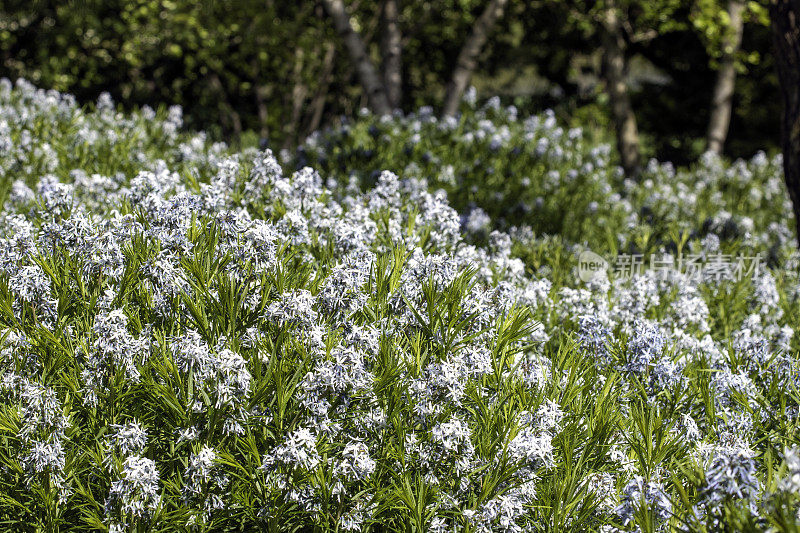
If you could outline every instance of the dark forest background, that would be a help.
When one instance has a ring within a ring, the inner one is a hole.
[[[331,0],[190,1],[180,0],[85,0],[77,2],[6,0],[0,6],[0,76],[27,79],[41,87],[73,93],[80,101],[91,102],[106,90],[122,107],[181,104],[188,126],[235,145],[257,144],[292,149],[314,130],[354,118],[362,107],[371,107],[355,61],[331,15]],[[480,99],[498,95],[504,104],[515,104],[523,115],[552,107],[564,121],[613,139],[614,128],[603,64],[603,13],[611,4],[620,16],[630,99],[638,125],[642,155],[685,165],[706,150],[711,104],[720,67],[726,55],[733,57],[736,75],[730,126],[723,152],[728,157],[750,156],[759,149],[777,150],[780,139],[778,124],[781,103],[771,50],[771,38],[765,8],[757,2],[720,2],[709,0],[676,0],[604,2],[507,0],[479,50],[470,80]],[[352,27],[379,71],[382,67],[387,3],[396,6],[402,54],[400,92],[394,106],[407,113],[425,105],[441,110],[462,48],[491,2],[476,0],[347,1],[343,5]],[[741,41],[732,49],[726,38],[733,30],[729,14],[733,3],[742,7]]]

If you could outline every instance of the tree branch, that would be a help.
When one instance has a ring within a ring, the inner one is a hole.
[[[353,27],[350,21],[350,17],[344,5],[342,0],[322,0],[322,4],[333,21],[336,30],[342,40],[355,67],[361,85],[366,95],[369,106],[374,113],[382,115],[391,114],[391,109],[385,88],[368,53],[367,48],[363,40]]]

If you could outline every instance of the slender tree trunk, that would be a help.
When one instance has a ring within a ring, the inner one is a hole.
[[[798,243],[800,243],[800,0],[772,0],[770,7],[771,24],[775,49],[775,58],[783,100],[782,138],[783,164],[787,188],[793,205]]]
[[[268,120],[269,118],[266,100],[269,90],[266,85],[256,85],[254,92],[254,96],[257,110],[259,127],[259,135],[261,139],[267,140],[269,136]]]
[[[443,116],[453,116],[457,113],[463,93],[466,89],[477,66],[478,57],[492,30],[498,19],[502,16],[504,8],[508,4],[508,0],[489,0],[484,10],[475,23],[470,34],[460,50],[452,76],[447,88],[443,110]]]
[[[384,0],[381,16],[381,26],[382,34],[381,43],[382,69],[383,79],[389,105],[394,109],[400,108],[402,96],[402,37],[399,25],[399,0]]]
[[[291,118],[289,122],[286,126],[286,136],[283,143],[282,148],[286,149],[295,142],[299,128],[303,106],[305,102],[308,88],[303,81],[304,51],[300,46],[295,50],[295,63],[292,76],[294,81],[292,93],[292,107]]]
[[[229,125],[234,135],[237,139],[241,136],[243,129],[240,115],[231,103],[223,84],[217,73],[213,73],[209,76],[209,80],[214,90],[219,97],[218,106],[223,123]]]
[[[711,105],[711,114],[707,134],[707,150],[718,154],[722,154],[730,123],[736,75],[735,64],[735,57],[741,46],[743,30],[743,22],[744,0],[730,0],[727,9],[729,20],[726,37],[722,40],[722,53]]]
[[[601,26],[602,56],[602,72],[610,104],[612,117],[616,133],[618,149],[623,169],[628,177],[637,178],[640,170],[639,136],[635,115],[631,104],[627,81],[626,43],[614,0],[607,0]]]
[[[311,103],[312,115],[306,133],[309,134],[318,129],[322,118],[326,100],[331,81],[333,71],[336,47],[331,43],[328,43],[324,60],[323,61],[323,70],[321,78],[321,83]]]
[[[384,85],[369,55],[365,44],[361,37],[352,26],[349,15],[342,0],[322,0],[322,4],[333,21],[336,30],[343,42],[354,65],[361,85],[367,97],[367,100],[372,111],[377,114],[384,115],[391,113],[391,108]]]
[[[255,58],[250,61],[251,76],[254,81],[253,97],[256,107],[258,119],[258,132],[260,137],[265,143],[268,139],[269,133],[269,113],[267,101],[271,91],[271,87],[266,82],[258,83],[263,80],[259,61]]]

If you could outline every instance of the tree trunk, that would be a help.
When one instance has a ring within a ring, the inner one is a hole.
[[[286,136],[283,143],[282,148],[287,149],[295,142],[301,119],[301,114],[308,90],[307,86],[303,82],[304,50],[299,46],[295,51],[295,63],[292,76],[294,83],[291,95],[292,100],[291,113],[291,119],[286,125]]]
[[[254,92],[254,96],[257,110],[259,127],[259,135],[261,139],[268,140],[269,134],[268,121],[269,117],[268,112],[268,107],[266,103],[266,99],[269,92],[268,86],[264,85],[256,85]]]
[[[352,26],[350,19],[342,0],[322,0],[323,5],[333,21],[337,32],[343,41],[356,70],[361,85],[366,95],[370,107],[373,112],[380,115],[390,114],[392,109],[387,96],[385,88],[370,58],[365,44],[361,37]]]
[[[471,33],[463,45],[457,58],[456,65],[447,89],[443,110],[443,116],[454,116],[457,112],[463,95],[477,66],[478,57],[493,28],[497,21],[502,15],[508,0],[489,0],[488,4],[473,26]]]
[[[218,109],[220,109],[220,117],[223,124],[228,125],[232,131],[233,135],[237,139],[241,136],[243,129],[240,115],[231,103],[221,79],[217,73],[212,73],[209,77],[210,84],[218,96]]]
[[[255,80],[253,91],[253,96],[256,107],[258,119],[258,132],[262,143],[267,142],[269,135],[269,109],[267,104],[267,100],[271,92],[271,86],[266,82],[258,83],[263,80],[259,61],[254,57],[250,62],[251,79]]]
[[[772,0],[770,7],[771,24],[775,49],[775,60],[783,99],[782,138],[783,164],[787,188],[793,205],[797,238],[800,245],[800,0]]]
[[[383,79],[389,105],[394,109],[400,108],[402,96],[402,37],[399,25],[399,11],[398,0],[384,0],[381,16],[381,26],[382,34],[381,43],[382,69]]]
[[[745,5],[743,0],[730,0],[727,9],[729,20],[729,26],[726,30],[726,35],[722,41],[722,53],[712,100],[710,117],[707,134],[707,150],[721,155],[729,129],[736,76],[735,63],[735,57],[741,46],[743,30],[743,20],[742,16]]]
[[[321,82],[319,87],[311,103],[312,115],[306,133],[309,134],[318,129],[321,122],[326,100],[332,77],[335,55],[335,47],[332,43],[328,43],[324,60],[323,61],[323,71],[320,78]]]
[[[618,149],[626,176],[634,179],[638,177],[640,170],[639,135],[635,115],[631,104],[628,90],[627,79],[626,43],[614,0],[607,0],[601,26],[602,56],[602,74],[610,103],[612,118],[616,133]]]

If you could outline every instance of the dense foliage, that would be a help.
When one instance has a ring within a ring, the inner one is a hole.
[[[744,247],[748,253],[765,252],[784,260],[791,251],[791,231],[786,224],[793,212],[782,181],[779,156],[770,160],[763,152],[730,165],[709,153],[692,167],[675,169],[672,164],[650,160],[638,182],[626,180],[613,160],[611,146],[596,142],[590,132],[562,126],[551,111],[523,118],[514,106],[502,107],[495,97],[479,107],[472,93],[465,101],[459,118],[439,119],[427,108],[391,120],[367,114],[347,125],[316,132],[293,154],[283,153],[284,159],[299,169],[308,164],[340,183],[373,184],[382,169],[391,169],[407,177],[425,178],[433,188],[445,190],[453,207],[465,216],[465,225],[476,238],[498,227],[507,230],[524,224],[537,234],[557,235],[571,242],[584,243],[596,251],[650,254],[664,247],[675,253],[680,237],[699,239],[712,231],[733,248]]]
[[[524,119],[492,104],[441,125],[421,114],[362,125],[313,151],[317,162],[337,162],[322,175],[307,167],[288,173],[270,152],[235,152],[180,131],[179,109],[121,114],[105,96],[92,111],[82,110],[70,96],[2,81],[0,91],[0,174],[14,183],[6,190],[0,242],[0,440],[0,522],[9,529],[145,531],[206,530],[559,531],[796,529],[800,502],[798,435],[798,274],[785,265],[791,234],[777,162],[762,156],[730,165],[712,157],[687,171],[653,163],[643,183],[624,182],[607,160],[608,148],[561,129],[549,115]],[[646,254],[695,254],[711,262],[719,253],[771,254],[776,265],[730,279],[710,269],[697,276],[671,269],[579,280],[575,257],[588,246],[607,255],[632,243]],[[337,182],[358,159],[346,159],[385,135],[380,162],[401,175],[352,166],[373,184]],[[510,183],[498,194],[461,172],[478,162]],[[549,197],[555,180],[581,180],[571,195]],[[517,146],[532,170],[520,173],[509,153]],[[476,204],[462,218],[438,187],[447,188],[457,205]],[[505,206],[528,202],[529,212],[503,216]],[[559,208],[575,221],[548,228]],[[452,181],[476,184],[466,199]],[[475,215],[480,204],[492,217]]]
[[[5,0],[0,7],[0,76],[28,78],[39,86],[68,92],[89,103],[105,90],[129,108],[156,101],[183,106],[188,124],[213,136],[256,145],[264,137],[276,148],[295,145],[320,126],[336,123],[341,115],[353,117],[366,102],[358,85],[353,65],[318,0],[277,1],[87,0]],[[722,0],[626,0],[618,2],[630,13],[632,38],[651,32],[651,38],[630,42],[632,92],[646,153],[672,161],[692,161],[702,152],[716,70],[719,35],[725,31]],[[607,100],[601,88],[596,23],[587,15],[603,2],[510,0],[505,14],[482,51],[474,82],[483,98],[495,94],[529,112],[547,105],[603,130],[608,126]],[[425,105],[440,105],[460,47],[485,4],[474,0],[403,0],[398,18],[403,32],[403,111]],[[777,145],[779,134],[774,125],[780,109],[768,27],[748,20],[740,56],[728,153],[746,156]],[[380,1],[345,3],[351,8],[355,27],[362,32],[372,55],[378,57]]]

